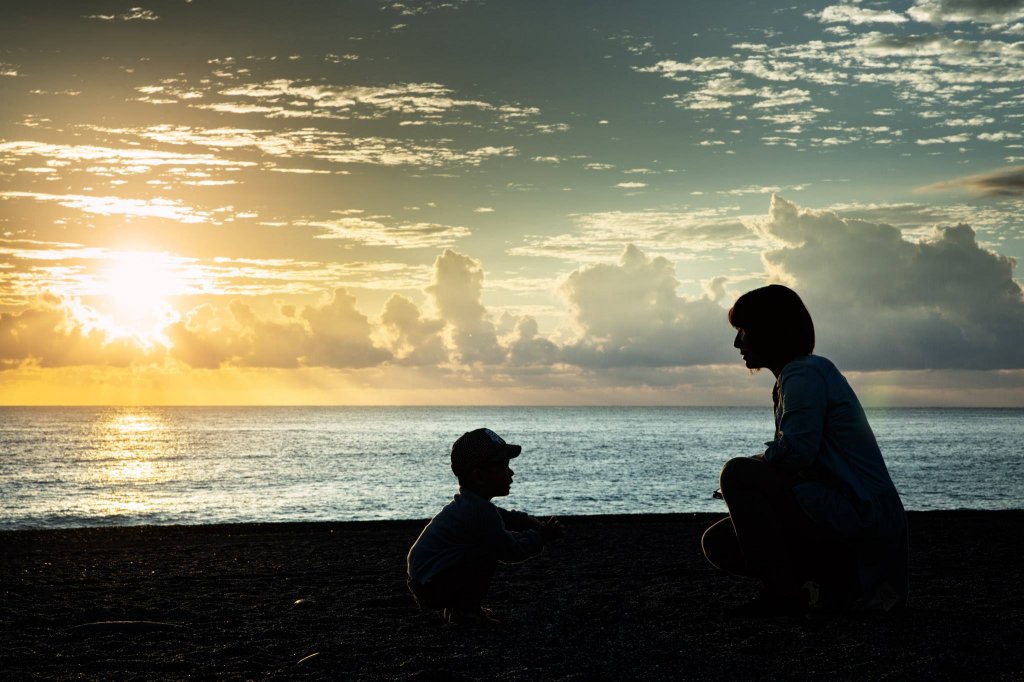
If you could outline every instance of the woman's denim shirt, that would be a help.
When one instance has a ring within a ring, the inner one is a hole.
[[[769,463],[797,474],[804,481],[793,487],[798,503],[807,515],[820,525],[861,544],[862,576],[868,583],[877,582],[894,569],[904,573],[886,577],[902,585],[890,585],[905,599],[907,533],[905,512],[859,400],[845,378],[829,359],[809,354],[791,361],[780,372],[774,391],[776,438],[766,444],[765,458]]]

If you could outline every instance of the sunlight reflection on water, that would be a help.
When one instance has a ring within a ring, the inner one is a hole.
[[[451,441],[465,430],[487,424],[525,449],[514,463],[515,483],[505,505],[538,514],[572,514],[725,511],[721,503],[710,498],[722,464],[730,457],[758,452],[773,430],[769,408],[0,408],[0,528],[225,522],[421,518],[434,514],[456,488],[447,460]],[[894,479],[909,509],[966,508],[1010,508],[1020,506],[1024,461],[1018,445],[1024,438],[1024,410],[873,410],[869,414]]]
[[[159,412],[134,410],[112,413],[96,421],[90,432],[91,451],[96,454],[93,476],[102,493],[96,497],[92,513],[103,516],[108,515],[152,513],[158,511],[150,494],[153,484],[165,482],[170,479],[170,471],[159,462],[166,454],[166,445],[170,437],[169,428]]]

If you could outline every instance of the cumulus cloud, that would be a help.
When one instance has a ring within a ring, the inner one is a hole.
[[[321,306],[307,306],[301,315],[309,326],[310,338],[304,358],[306,364],[317,366],[350,367],[366,367],[378,364],[390,358],[390,353],[374,345],[371,339],[371,327],[369,318],[357,309],[355,297],[342,288],[333,292],[330,300]]]
[[[234,300],[229,306],[230,315],[225,316],[208,305],[197,306],[185,319],[170,326],[166,332],[171,344],[171,356],[193,367],[214,368],[225,365],[255,367],[293,368],[301,366],[319,366],[341,368],[361,368],[381,364],[391,358],[391,353],[372,341],[372,326],[368,317],[357,309],[355,298],[344,289],[336,289],[325,303],[306,306],[281,321],[269,320],[260,317],[247,304]]]
[[[424,288],[435,314],[427,315],[409,298],[394,294],[387,300],[378,321],[359,310],[355,296],[343,288],[336,288],[323,302],[302,306],[282,306],[277,316],[257,312],[250,303],[237,298],[225,306],[203,304],[169,319],[154,341],[142,343],[140,338],[115,338],[108,320],[76,298],[46,295],[18,311],[0,316],[0,368],[12,368],[27,363],[48,367],[82,364],[117,366],[158,363],[170,358],[194,368],[249,367],[277,368],[322,367],[357,369],[391,364],[421,367],[504,365],[508,360],[520,366],[555,360],[559,347],[541,336],[535,319],[509,317],[514,333],[500,340],[488,309],[481,303],[484,273],[480,262],[448,249],[435,260],[430,285]]]
[[[427,289],[441,317],[450,325],[453,344],[458,358],[465,364],[482,363],[500,363],[504,358],[505,352],[498,342],[495,326],[481,300],[484,275],[480,262],[447,248],[434,262],[434,281]]]
[[[815,317],[820,351],[851,369],[991,369],[1024,367],[1024,297],[1013,276],[1016,261],[979,247],[972,228],[963,224],[935,228],[929,239],[911,243],[891,225],[841,218],[833,212],[804,210],[775,195],[768,216],[753,227],[783,245],[762,255],[770,279],[795,286]]]
[[[426,318],[415,303],[406,297],[395,294],[386,301],[381,319],[392,352],[399,364],[412,365],[443,365],[449,361],[449,354],[442,335],[445,324],[443,320]]]
[[[930,185],[920,188],[920,191],[939,191],[951,189],[966,189],[982,196],[1003,197],[1019,197],[1024,196],[1024,166],[1017,166],[987,173],[975,175]]]
[[[172,345],[171,356],[191,367],[207,369],[215,369],[232,359],[245,355],[238,347],[237,334],[223,325],[214,307],[209,305],[202,305],[195,308],[181,321],[174,323],[165,332]]]
[[[516,321],[514,330],[507,343],[509,363],[514,366],[549,366],[561,360],[561,348],[553,342],[540,335],[537,321],[532,316],[523,316]]]
[[[675,368],[734,362],[725,311],[740,286],[756,286],[756,273],[700,275],[704,293],[695,297],[680,296],[675,263],[631,243],[625,248],[619,231],[619,259],[599,258],[566,274],[561,284],[569,341],[557,342],[543,333],[535,317],[503,313],[499,325],[484,303],[484,267],[479,261],[448,248],[434,260],[423,306],[397,293],[388,298],[378,319],[361,311],[352,292],[338,287],[316,304],[283,306],[273,315],[242,299],[223,306],[199,305],[163,330],[163,343],[139,344],[136,339],[111,337],[94,312],[69,297],[45,296],[17,311],[0,314],[0,366],[131,365],[176,361],[195,368],[251,367],[274,368],[326,367],[350,370],[391,366],[452,371],[465,377],[500,376],[529,382],[548,371],[600,374],[602,379],[644,385],[676,381]],[[849,207],[843,212],[803,210],[775,194],[767,215],[721,225],[720,241],[742,231],[752,243],[761,243],[766,280],[791,284],[805,298],[818,326],[819,350],[850,370],[878,371],[941,369],[999,370],[1024,368],[1024,298],[1013,276],[1016,262],[979,246],[973,229],[964,224],[933,227],[938,216],[910,205]],[[666,242],[664,215],[636,213],[630,217],[654,244]],[[608,228],[608,249],[623,216],[612,216],[612,223],[591,226],[593,236]],[[879,220],[891,214],[904,229]],[[608,220],[595,213],[587,220]]]
[[[45,293],[21,311],[0,314],[0,369],[14,369],[26,363],[46,367],[56,367],[74,365],[104,365],[122,367],[160,355],[160,349],[146,348],[129,338],[110,339],[106,333],[91,322],[92,313],[73,300]]]
[[[709,298],[687,299],[677,295],[678,282],[673,264],[663,257],[649,258],[635,246],[628,245],[617,264],[601,264],[585,266],[571,273],[566,280],[563,289],[571,315],[579,331],[579,339],[564,349],[566,361],[586,367],[644,367],[704,364],[730,360],[730,334],[723,309]]]

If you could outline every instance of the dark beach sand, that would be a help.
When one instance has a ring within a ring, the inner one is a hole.
[[[912,512],[912,607],[901,613],[814,620],[733,621],[721,618],[721,602],[736,603],[753,594],[754,585],[718,574],[701,557],[697,540],[714,515],[566,517],[567,538],[533,561],[500,569],[491,593],[491,605],[509,624],[501,630],[446,626],[436,614],[417,611],[404,589],[404,553],[424,522],[391,522],[152,527],[0,533],[0,678],[14,680],[41,679],[582,679],[1024,679],[1024,511],[986,512]],[[108,620],[146,620],[179,625],[172,629],[72,628],[79,624]]]

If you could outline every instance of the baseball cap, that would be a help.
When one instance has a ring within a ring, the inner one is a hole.
[[[458,476],[471,471],[477,467],[503,463],[518,456],[522,449],[520,445],[506,443],[499,435],[487,428],[480,428],[465,433],[453,443],[451,454],[451,466],[454,473]]]

